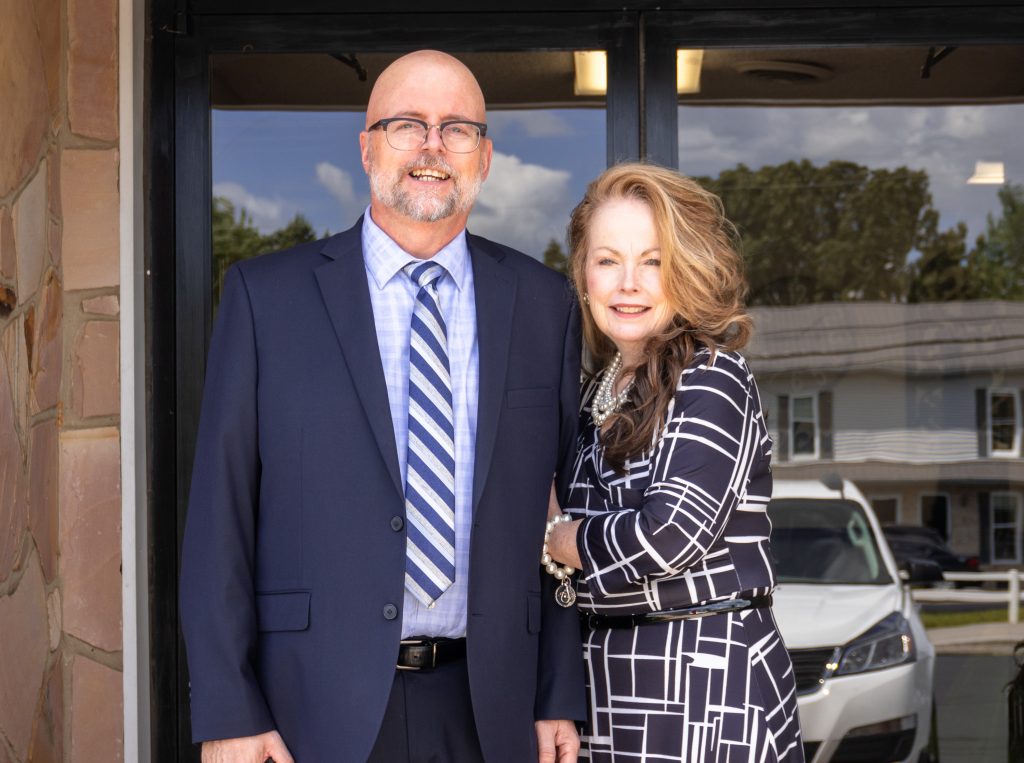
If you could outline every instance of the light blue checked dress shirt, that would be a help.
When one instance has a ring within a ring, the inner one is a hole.
[[[464,231],[431,259],[443,266],[448,273],[437,282],[440,306],[446,324],[451,377],[455,435],[455,559],[456,575],[454,583],[429,610],[406,590],[403,607],[403,637],[422,635],[458,638],[465,636],[468,585],[473,476],[477,415],[479,363],[473,273]],[[408,435],[409,348],[412,316],[418,287],[401,270],[406,264],[417,259],[402,249],[374,223],[367,208],[362,229],[362,246],[379,348],[385,376],[401,474],[405,482]]]

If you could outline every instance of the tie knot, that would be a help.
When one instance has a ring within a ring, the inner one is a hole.
[[[428,261],[426,262],[411,262],[402,268],[404,271],[418,287],[423,288],[433,284],[446,273],[444,266],[437,263]]]

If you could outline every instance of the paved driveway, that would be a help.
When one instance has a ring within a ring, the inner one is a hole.
[[[940,760],[944,763],[1007,763],[1007,702],[1004,686],[1015,674],[1017,669],[1012,657],[971,654],[939,654],[936,662],[934,686],[936,695],[940,746]]]

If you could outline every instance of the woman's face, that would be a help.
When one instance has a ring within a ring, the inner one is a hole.
[[[621,199],[606,202],[595,213],[589,226],[585,273],[589,307],[598,328],[611,339],[622,354],[626,367],[635,366],[640,362],[647,339],[668,327],[672,316],[672,310],[662,289],[660,246],[652,212],[647,204],[635,199]]]

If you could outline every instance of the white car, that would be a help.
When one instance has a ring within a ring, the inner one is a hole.
[[[871,507],[853,483],[835,478],[823,482],[811,480],[776,480],[769,512],[773,525],[770,545],[780,583],[774,597],[774,612],[793,662],[797,685],[799,713],[807,763],[888,763],[896,761],[938,761],[933,692],[934,651]],[[935,564],[914,562],[905,578],[924,581],[942,575]]]

